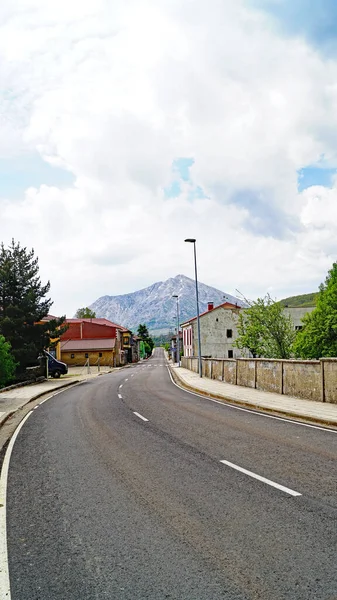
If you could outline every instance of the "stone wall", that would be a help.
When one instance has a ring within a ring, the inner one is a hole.
[[[254,359],[238,359],[237,364],[237,384],[246,387],[255,387],[255,369],[256,367]]]
[[[337,358],[325,359],[314,361],[260,359],[206,359],[202,359],[203,376],[233,384],[239,385],[301,398],[337,404]],[[198,373],[198,361],[196,357],[189,358],[182,357],[182,366]]]
[[[283,361],[279,360],[274,360],[256,359],[255,363],[256,365],[256,389],[278,393],[282,394],[282,377]]]
[[[320,361],[296,361],[291,360],[287,361],[283,361],[283,394],[313,400],[318,401],[322,401],[322,388],[321,373],[322,367]]]

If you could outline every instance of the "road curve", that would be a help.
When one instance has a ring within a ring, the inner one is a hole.
[[[255,413],[237,411],[180,390],[170,380],[162,350],[158,349],[150,360],[87,382],[58,395],[35,409],[17,436],[10,462],[7,495],[7,537],[12,600],[85,600],[102,599],[256,600],[337,600],[337,503],[336,480],[337,435],[332,432],[307,428],[284,421],[267,419]]]

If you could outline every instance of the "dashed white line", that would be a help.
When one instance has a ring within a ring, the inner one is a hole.
[[[125,381],[126,383],[128,380],[128,378],[126,378]]]
[[[123,386],[123,384],[121,384],[120,383],[119,388],[122,388]]]
[[[144,417],[140,414],[139,413],[134,411],[134,414],[141,419],[146,422],[148,422],[148,419]]]
[[[278,489],[284,492],[293,496],[300,496],[303,495],[291,489],[270,480],[255,473],[245,469],[226,460],[221,460],[220,462],[228,466],[249,476],[269,485]]]
[[[122,399],[122,395],[120,394],[118,394],[118,398],[121,399]]]

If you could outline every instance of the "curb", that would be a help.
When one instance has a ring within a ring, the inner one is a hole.
[[[206,391],[188,384],[181,378],[180,378],[175,369],[174,370],[170,364],[168,364],[172,377],[176,383],[178,383],[181,387],[205,397],[211,398],[231,404],[255,410],[262,413],[267,413],[274,414],[278,416],[284,416],[299,420],[306,421],[313,423],[330,427],[336,429],[337,426],[336,421],[332,421],[327,419],[321,419],[307,415],[302,415],[286,410],[263,407],[258,404],[252,403],[231,398],[224,395],[217,394],[210,392],[206,392]]]

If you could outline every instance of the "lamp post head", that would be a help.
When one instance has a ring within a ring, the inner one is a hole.
[[[196,242],[196,239],[192,238],[188,238],[183,241],[187,242],[194,243]]]

